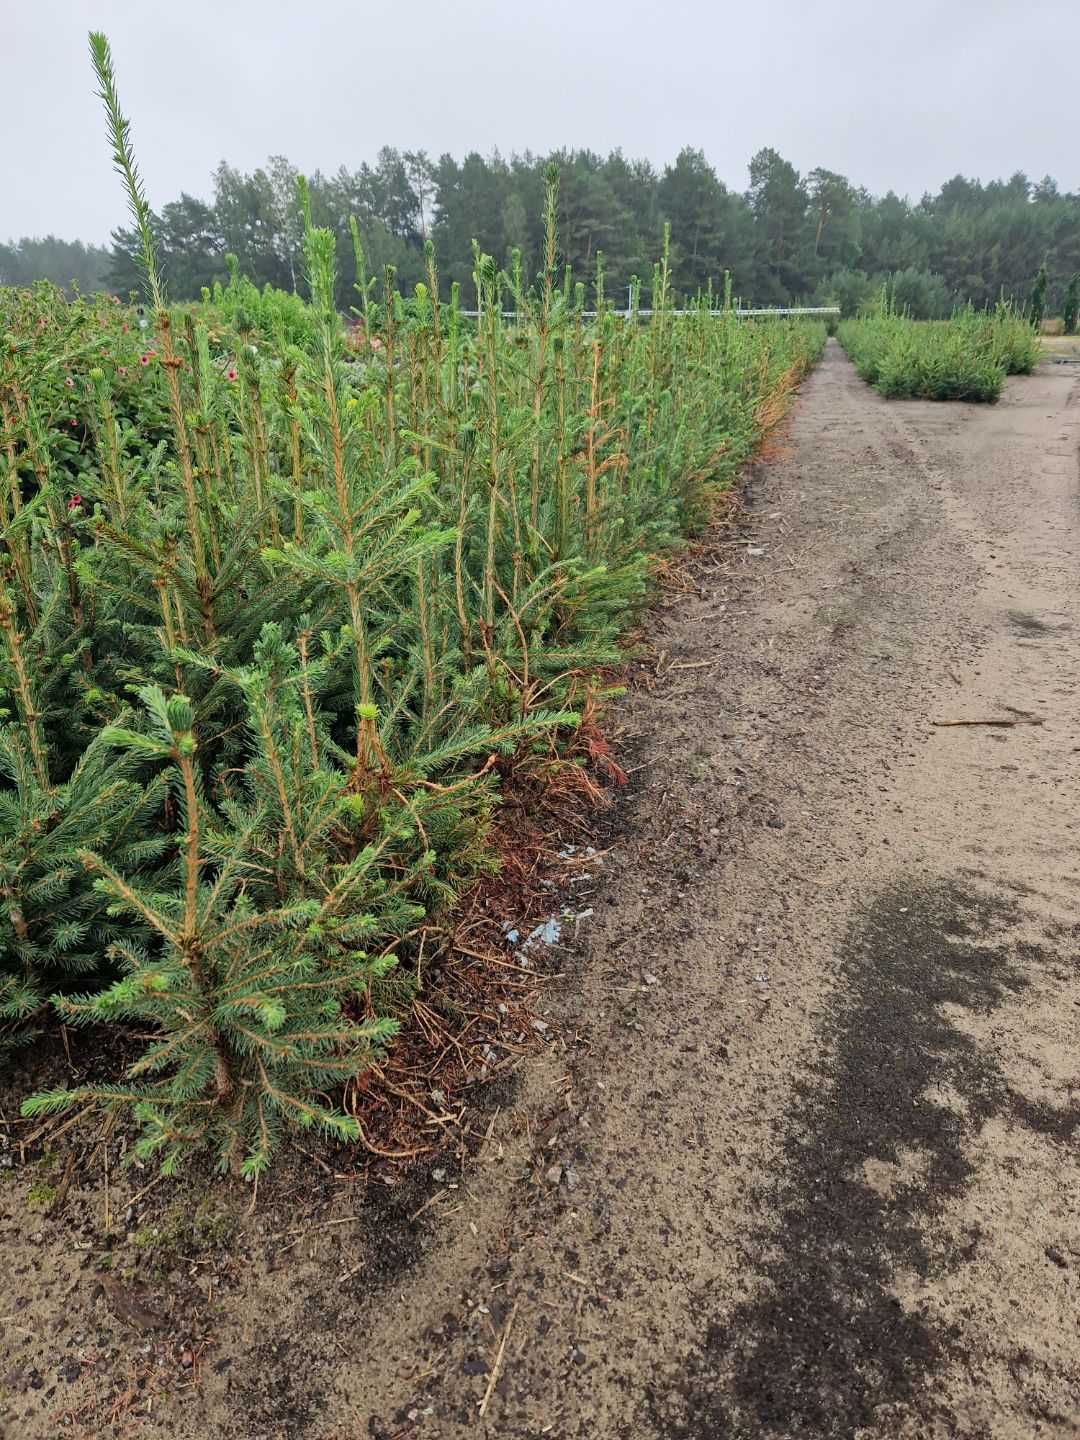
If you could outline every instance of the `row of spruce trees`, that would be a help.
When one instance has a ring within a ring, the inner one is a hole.
[[[477,247],[472,262],[480,319],[464,317],[457,283],[444,302],[434,245],[425,246],[425,278],[403,297],[391,267],[373,276],[356,225],[351,230],[355,326],[341,326],[337,236],[316,224],[310,190],[298,186],[306,301],[234,274],[195,307],[169,304],[160,271],[155,226],[135,164],[105,37],[92,36],[92,57],[139,248],[146,307],[66,297],[51,288],[0,291],[0,946],[0,1019],[11,1042],[49,1023],[127,1025],[129,1064],[114,1073],[116,1046],[97,1050],[98,1079],[29,1097],[28,1116],[84,1105],[130,1108],[141,1130],[135,1153],[174,1168],[191,1147],[208,1145],[220,1164],[257,1176],[290,1126],[318,1127],[343,1140],[359,1135],[352,1082],[379,1057],[408,1013],[415,980],[397,962],[424,930],[427,956],[437,949],[447,909],[490,863],[485,837],[500,785],[512,765],[554,766],[599,666],[619,658],[618,636],[645,587],[648,559],[699,522],[823,343],[820,326],[741,324],[731,309],[674,317],[669,256],[665,250],[642,292],[656,313],[650,324],[628,323],[611,310],[602,263],[585,287],[567,274],[558,236],[559,174],[548,170],[542,204],[544,243],[536,273],[515,253],[505,271]]]

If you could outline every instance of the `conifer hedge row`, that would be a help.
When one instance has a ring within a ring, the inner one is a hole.
[[[1006,375],[1030,373],[1039,359],[1040,343],[1029,318],[1002,301],[993,311],[960,310],[948,321],[915,321],[883,304],[876,314],[841,323],[837,336],[862,377],[887,398],[920,398],[994,403],[999,398]]]
[[[252,287],[237,274],[194,307],[169,306],[104,36],[91,44],[115,157],[143,243],[146,307],[101,296],[68,301],[54,289],[0,292],[0,1013],[10,1043],[60,1014],[68,1024],[121,1021],[151,1036],[143,1053],[110,1083],[51,1091],[26,1100],[27,1115],[90,1102],[131,1107],[142,1130],[136,1153],[172,1169],[193,1144],[210,1144],[221,1166],[258,1175],[290,1124],[354,1138],[358,1127],[333,1098],[387,1046],[409,1002],[394,959],[418,923],[450,905],[487,862],[484,835],[498,786],[495,758],[553,742],[571,726],[590,671],[619,657],[618,637],[645,588],[648,559],[698,525],[822,344],[821,328],[777,321],[749,327],[731,313],[671,314],[666,255],[653,271],[648,324],[610,311],[599,261],[591,296],[558,271],[554,173],[548,175],[545,267],[535,282],[476,253],[479,319],[441,302],[432,252],[427,284],[402,297],[391,273],[367,277],[358,233],[355,324],[334,310],[334,236],[306,224],[307,299]]]

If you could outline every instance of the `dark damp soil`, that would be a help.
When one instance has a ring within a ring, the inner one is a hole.
[[[1009,612],[1009,620],[1012,627],[1022,635],[1033,638],[1037,638],[1051,633],[1057,627],[1042,620],[1038,616],[1021,611],[1014,610]]]
[[[1008,1109],[1016,1118],[1047,1124],[1017,1100],[996,1063],[953,1024],[946,1006],[986,1013],[1026,986],[1032,965],[1048,962],[1044,951],[1010,933],[1022,918],[1012,903],[944,880],[932,885],[898,884],[874,897],[852,927],[842,955],[842,988],[823,1038],[827,1058],[798,1086],[783,1125],[783,1166],[776,1182],[763,1188],[762,1205],[771,1216],[761,1246],[775,1257],[762,1267],[760,1295],[705,1329],[699,1350],[689,1356],[683,1418],[666,1425],[662,1416],[672,1397],[654,1397],[654,1416],[668,1440],[725,1440],[762,1434],[852,1440],[886,1407],[917,1402],[929,1375],[951,1357],[960,1337],[902,1309],[890,1283],[899,1268],[923,1275],[968,1261],[981,1241],[977,1230],[958,1240],[951,1252],[927,1251],[926,1219],[961,1192],[972,1175],[965,1142],[992,1114]],[[897,1169],[900,1177],[884,1191],[867,1178],[867,1163],[876,1161]],[[903,1179],[905,1160],[919,1156],[915,1174]],[[948,1105],[929,1097],[947,1092]]]

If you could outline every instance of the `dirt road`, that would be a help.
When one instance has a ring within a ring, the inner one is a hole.
[[[1013,1440],[1080,1435],[1080,863],[1080,375],[1066,365],[1010,382],[997,407],[887,403],[867,390],[832,341],[771,460],[750,478],[754,544],[713,548],[651,621],[657,676],[622,708],[620,754],[633,775],[604,864],[571,901],[582,918],[549,997],[549,1046],[490,1114],[490,1136],[460,1177],[451,1169],[358,1228],[352,1212],[272,1246],[255,1242],[228,1275],[197,1386],[153,1412],[134,1434],[217,1440],[464,1440],[825,1440]]]
[[[697,1440],[701,1437],[1053,1437],[1080,1434],[1080,1181],[1076,1129],[1080,1121],[1080,498],[1080,386],[1070,366],[1011,381],[998,407],[885,403],[862,385],[834,342],[799,399],[780,459],[760,468],[751,487],[763,555],[720,553],[696,573],[697,593],[669,604],[656,618],[661,678],[622,715],[636,784],[589,921],[587,946],[552,1005],[567,1051],[538,1066],[466,1179],[470,1199],[440,1230],[429,1256],[354,1318],[379,1339],[364,1356],[342,1342],[319,1411],[326,1434]],[[932,721],[994,719],[1016,724],[945,726]],[[478,1409],[501,1360],[483,1418]]]

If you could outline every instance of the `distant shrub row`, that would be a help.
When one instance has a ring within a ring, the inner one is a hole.
[[[1029,322],[1009,305],[1000,303],[993,311],[976,312],[970,308],[957,313],[951,320],[923,322],[885,311],[875,316],[841,323],[837,336],[863,379],[888,398],[921,398],[995,403],[1007,374],[1030,374],[1040,355],[1039,341]]]

